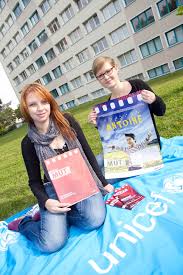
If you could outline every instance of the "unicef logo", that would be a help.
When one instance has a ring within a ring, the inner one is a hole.
[[[0,224],[0,251],[5,251],[7,250],[9,245],[13,243],[17,242],[19,235],[19,233],[16,233],[12,231],[8,230],[7,225],[7,223],[3,221],[1,221]]]
[[[179,193],[183,192],[183,173],[178,173],[180,174],[176,174],[165,179],[163,183],[163,187],[164,191],[172,193]]]

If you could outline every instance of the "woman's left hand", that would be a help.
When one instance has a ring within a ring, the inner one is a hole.
[[[143,90],[142,89],[141,94],[143,101],[149,104],[152,104],[156,99],[156,97],[154,93],[148,90]]]
[[[114,186],[110,184],[109,184],[105,186],[104,189],[109,192],[109,193],[114,191]]]

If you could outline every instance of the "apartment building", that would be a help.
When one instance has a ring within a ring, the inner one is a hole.
[[[0,0],[0,60],[18,97],[20,97],[21,89],[25,84],[37,81],[45,85],[56,99],[61,109],[67,109],[104,95],[107,93],[96,80],[91,70],[93,59],[100,55],[108,55],[113,57],[118,61],[121,79],[140,78],[146,80],[154,78],[174,71],[183,68],[183,23],[182,16],[176,16],[176,0],[170,0],[153,1],[145,0],[71,0]]]

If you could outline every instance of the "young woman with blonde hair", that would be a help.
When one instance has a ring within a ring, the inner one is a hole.
[[[109,100],[121,97],[139,91],[141,91],[142,100],[147,103],[149,108],[152,119],[155,129],[159,143],[160,145],[160,139],[155,122],[154,115],[161,116],[165,115],[166,106],[163,100],[157,95],[153,91],[147,83],[140,79],[126,80],[121,81],[118,74],[119,70],[117,62],[112,58],[108,56],[99,56],[94,60],[92,68],[94,74],[101,85],[103,87],[109,90],[111,94],[110,95]],[[88,117],[88,121],[96,126],[97,115],[95,111],[91,110]],[[103,172],[104,161],[103,157],[103,153],[102,153],[96,157],[100,168]],[[107,182],[114,183],[115,181],[119,181],[119,179],[112,179]]]
[[[40,208],[40,221],[36,218],[28,215],[22,218],[15,220],[8,225],[9,229],[18,231],[30,239],[39,250],[50,253],[62,248],[65,244],[69,235],[69,225],[73,224],[86,230],[90,230],[95,229],[102,225],[105,219],[106,211],[102,195],[109,191],[113,190],[112,186],[108,184],[100,171],[95,158],[79,125],[77,121],[68,113],[62,114],[56,102],[48,90],[43,85],[36,83],[25,86],[21,94],[21,101],[20,105],[21,111],[25,119],[28,123],[28,134],[22,139],[22,154],[27,171],[29,180],[29,185],[33,193],[37,198]],[[59,201],[53,187],[47,170],[44,163],[44,160],[72,149],[79,148],[82,155],[91,173],[99,188],[100,192],[72,206]],[[42,166],[44,173],[44,179],[42,182],[40,167]]]

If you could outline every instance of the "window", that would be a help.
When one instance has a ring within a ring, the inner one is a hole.
[[[78,98],[79,103],[81,104],[89,101],[90,99],[88,95],[84,95],[84,96]]]
[[[6,58],[7,54],[7,52],[5,48],[1,51],[1,52],[2,57],[5,58]]]
[[[25,70],[21,73],[20,74],[20,75],[23,81],[27,79],[28,77],[27,72]]]
[[[35,11],[30,18],[29,18],[32,24],[32,26],[35,26],[38,22],[40,19],[39,15],[37,11]]]
[[[162,17],[167,14],[176,9],[177,8],[176,1],[177,0],[161,0],[163,1],[159,1],[157,4],[160,16]]]
[[[27,49],[25,47],[21,53],[20,53],[24,60],[25,59],[29,56],[29,53]]]
[[[76,89],[82,86],[81,77],[80,76],[72,80],[71,81],[71,82],[73,89]]]
[[[135,62],[136,60],[137,62],[137,58],[135,50],[133,50],[135,49],[131,50],[125,53],[118,57],[119,60],[122,67],[126,66]]]
[[[24,36],[26,36],[27,33],[29,33],[29,29],[30,31],[29,26],[27,22],[21,27],[21,30]]]
[[[45,65],[45,62],[42,56],[35,61],[38,67],[38,69]]]
[[[88,60],[89,60],[90,56],[89,51],[87,48],[85,49],[76,55],[79,61],[79,63],[82,63]]]
[[[179,69],[183,68],[183,57],[180,58],[175,60],[174,59],[173,63],[176,70]]]
[[[13,41],[11,41],[7,44],[7,48],[10,50],[8,51],[12,51],[14,47],[14,45]]]
[[[137,32],[150,24],[155,21],[152,11],[152,9],[150,8],[148,9],[131,20],[132,25],[135,33],[136,32]]]
[[[112,1],[108,4],[101,10],[105,21],[109,19],[119,12],[121,9],[120,4],[120,0],[116,0]]]
[[[20,57],[18,56],[16,56],[13,60],[17,67],[21,62]]]
[[[55,79],[60,77],[62,75],[62,71],[60,66],[59,66],[54,69],[52,71],[53,74]]]
[[[18,86],[21,82],[19,77],[18,76],[13,79],[13,80],[16,86]]]
[[[72,70],[74,67],[74,62],[73,58],[71,58],[69,59],[63,63],[65,70],[66,71]]]
[[[76,29],[69,34],[70,39],[73,45],[75,43],[82,38],[82,36],[81,31],[79,27],[76,28]]]
[[[31,64],[31,65],[27,67],[27,71],[28,70],[30,75],[32,75],[35,71],[36,73],[36,70],[34,64]]]
[[[10,74],[14,69],[12,62],[11,64],[10,62],[7,66],[7,67],[9,71]]]
[[[51,91],[50,92],[54,98],[57,98],[59,95],[57,90],[55,89],[54,89]]]
[[[59,88],[62,95],[66,94],[66,93],[70,92],[70,91],[69,87],[67,83],[64,84],[59,87]]]
[[[44,0],[40,5],[41,11],[42,9],[43,14],[46,14],[49,10],[51,8],[50,4],[50,0]]]
[[[62,111],[66,111],[64,110],[66,109],[64,104],[61,104],[60,106],[60,110]]]
[[[125,6],[127,6],[134,2],[136,0],[124,0],[125,4]]]
[[[85,22],[84,25],[85,28],[87,33],[89,33],[95,29],[100,26],[99,18],[98,18],[97,14],[95,14]]]
[[[139,73],[141,74],[134,75],[128,78],[126,78],[126,80],[135,79],[139,79],[144,80],[144,78],[143,73]]]
[[[52,81],[52,79],[50,73],[48,73],[42,77],[43,80],[45,85],[46,85]]]
[[[13,12],[16,18],[17,18],[21,15],[22,11],[22,10],[19,3],[17,3],[13,10]]]
[[[50,50],[45,53],[45,55],[47,59],[48,63],[49,62],[55,58],[56,56],[54,51],[52,47]]]
[[[102,88],[100,89],[95,91],[91,93],[93,97],[94,98],[98,98],[103,96],[107,94],[105,90]]]
[[[154,78],[168,73],[169,72],[170,72],[168,65],[169,64],[166,64],[162,65],[147,71],[147,72],[149,76],[149,78]]]
[[[84,75],[86,79],[87,82],[89,82],[93,80],[94,78],[95,80],[95,76],[92,70],[89,71],[84,74]]]
[[[82,9],[89,4],[92,0],[74,0],[77,6],[78,10],[81,10]]]
[[[1,0],[0,3],[0,10],[1,10],[5,7],[6,3],[6,1],[5,0]]]
[[[112,43],[113,45],[118,43],[128,37],[129,37],[128,29],[127,28],[126,24],[125,24],[121,26],[112,32],[110,34],[111,40],[112,38]]]
[[[48,36],[45,30],[44,30],[38,35],[38,39],[41,45],[42,44],[48,39]]]
[[[6,33],[6,28],[4,24],[3,24],[0,29],[0,31],[3,37]]]
[[[49,29],[52,34],[55,33],[59,28],[60,30],[60,25],[57,18],[55,18],[48,26]]]
[[[38,48],[38,46],[37,41],[35,40],[34,40],[28,45],[32,53],[33,52]]]
[[[168,32],[165,33],[167,41],[169,46],[172,46],[178,43],[183,42],[183,25],[181,25],[177,27]]]
[[[63,23],[64,24],[70,20],[74,15],[74,12],[71,5],[69,5],[60,15],[62,19]]]
[[[18,32],[17,32],[14,37],[13,37],[16,43],[18,44],[21,40],[21,34]]]
[[[68,46],[67,42],[65,38],[61,39],[56,45],[56,46],[60,53],[61,53],[67,49],[68,47]]]
[[[22,0],[24,7],[25,7],[29,4],[30,0]]]
[[[104,36],[103,38],[99,40],[92,45],[93,51],[94,49],[95,55],[96,55],[102,52],[106,49],[108,48],[108,44],[106,39]]]
[[[75,101],[73,100],[70,101],[66,103],[67,108],[72,108],[76,106],[75,103]]]
[[[12,26],[14,22],[12,17],[13,16],[9,15],[6,20],[7,25],[10,27]]]
[[[143,58],[150,56],[162,50],[162,45],[160,37],[157,37],[139,46],[140,48],[141,53]]]

